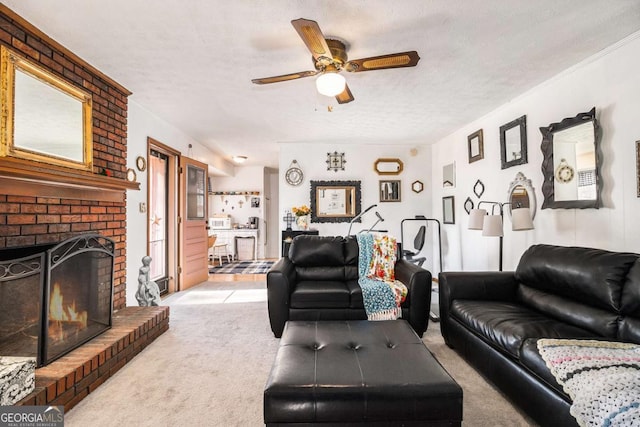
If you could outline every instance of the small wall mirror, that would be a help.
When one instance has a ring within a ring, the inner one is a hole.
[[[537,208],[537,202],[534,189],[531,183],[531,180],[526,178],[525,174],[518,172],[515,178],[511,183],[509,187],[508,194],[509,209],[508,210],[511,216],[511,209],[524,208],[529,208],[531,213],[532,221],[535,217]]]
[[[451,163],[443,166],[443,188],[451,187],[455,187],[455,162]]]
[[[543,138],[541,147],[544,157],[542,167],[544,178],[542,190],[544,195],[543,209],[548,208],[599,208],[601,204],[600,192],[601,188],[600,166],[601,162],[600,148],[600,129],[595,116],[595,107],[588,112],[581,113],[574,117],[566,118],[560,122],[540,128]]]
[[[378,175],[397,175],[401,173],[403,169],[403,163],[400,159],[394,158],[381,158],[376,160],[374,164],[374,169]]]
[[[443,224],[455,224],[455,213],[454,196],[447,196],[442,198],[443,220]]]
[[[514,166],[528,163],[526,124],[526,115],[522,116],[500,127],[501,157],[501,168],[504,169]]]
[[[6,114],[2,114],[0,152],[0,156],[10,156],[84,170],[92,170],[92,116],[91,95],[57,76],[2,46],[0,50],[0,61],[3,73],[0,82],[2,103],[6,108]]]
[[[360,181],[310,181],[311,190],[310,194],[311,206],[311,221],[320,223],[331,222],[350,222],[361,210],[361,188]]]

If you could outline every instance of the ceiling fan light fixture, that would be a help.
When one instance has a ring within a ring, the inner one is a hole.
[[[346,79],[341,75],[335,72],[325,72],[319,76],[316,80],[316,86],[319,93],[326,96],[333,97],[338,95],[344,91],[346,83]]]
[[[247,160],[247,156],[236,155],[238,156],[233,156],[232,159],[234,162],[239,164],[243,163]]]

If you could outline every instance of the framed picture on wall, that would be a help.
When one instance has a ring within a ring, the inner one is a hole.
[[[636,142],[636,165],[637,185],[637,197],[640,197],[640,140]]]
[[[454,196],[447,196],[442,198],[443,220],[443,224],[455,224]]]
[[[401,180],[379,180],[379,186],[380,202],[401,202]]]
[[[483,130],[481,129],[468,136],[468,155],[469,163],[471,163],[484,158],[483,139]]]

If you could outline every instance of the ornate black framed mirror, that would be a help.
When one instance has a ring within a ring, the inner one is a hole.
[[[588,112],[580,113],[574,117],[566,118],[558,123],[553,123],[546,127],[539,128],[543,136],[541,147],[543,154],[542,170],[544,177],[542,189],[544,197],[542,208],[599,208],[601,204],[601,191],[602,181],[600,168],[602,163],[600,148],[601,130],[595,115],[595,107]]]
[[[350,222],[361,210],[361,181],[315,181],[311,180],[310,185],[311,189],[310,194],[311,216],[311,222],[327,223]]]
[[[526,114],[500,127],[501,157],[501,168],[504,169],[514,166],[528,163],[526,123]]]

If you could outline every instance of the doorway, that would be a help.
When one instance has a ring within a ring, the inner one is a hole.
[[[178,237],[178,163],[180,156],[179,152],[151,138],[148,138],[148,176],[147,245],[147,252],[152,258],[150,278],[158,284],[162,296],[180,290],[179,276],[177,272],[178,258],[177,248]]]

